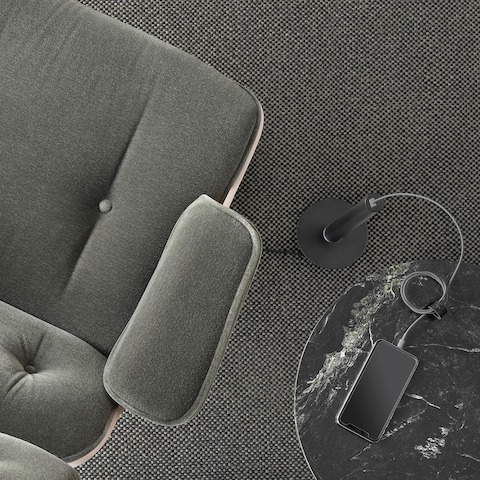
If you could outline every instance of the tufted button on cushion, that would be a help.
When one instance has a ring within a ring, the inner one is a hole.
[[[99,208],[100,212],[104,213],[108,213],[112,208],[112,202],[106,198],[99,203]]]
[[[67,461],[73,461],[91,451],[101,440],[116,406],[104,389],[102,377],[106,358],[86,342],[62,330],[5,303],[0,301],[0,432],[25,440]]]

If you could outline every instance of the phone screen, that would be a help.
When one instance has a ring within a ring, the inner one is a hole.
[[[381,438],[418,364],[417,358],[409,353],[384,340],[377,340],[348,395],[337,417],[337,422],[342,426],[370,441],[375,442]]]

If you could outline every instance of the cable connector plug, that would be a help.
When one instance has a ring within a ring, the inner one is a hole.
[[[431,311],[430,314],[437,320],[441,319],[447,312],[446,302],[446,298],[441,298],[433,303],[428,307]]]

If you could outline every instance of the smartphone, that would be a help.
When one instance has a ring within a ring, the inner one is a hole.
[[[373,347],[360,372],[350,390],[336,418],[337,423],[350,431],[371,442],[378,442],[383,435],[404,392],[410,381],[418,365],[418,359],[413,355],[384,340],[378,340]]]

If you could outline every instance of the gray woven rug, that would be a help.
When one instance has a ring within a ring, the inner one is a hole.
[[[104,449],[79,470],[84,479],[311,479],[293,428],[293,391],[297,364],[310,331],[325,310],[349,285],[379,268],[413,259],[457,258],[458,240],[446,217],[434,207],[412,199],[393,199],[370,223],[370,241],[365,255],[352,267],[336,271],[319,269],[309,264],[298,252],[295,235],[296,222],[302,210],[318,199],[335,196],[355,203],[369,192],[409,191],[431,196],[450,208],[460,223],[466,236],[466,262],[479,263],[480,127],[480,6],[478,2],[363,0],[323,1],[140,1],[82,0],[84,3],[154,35],[193,54],[254,91],[265,108],[266,124],[261,143],[232,207],[257,224],[264,241],[264,257],[212,391],[202,413],[188,425],[166,429],[125,413]]]

